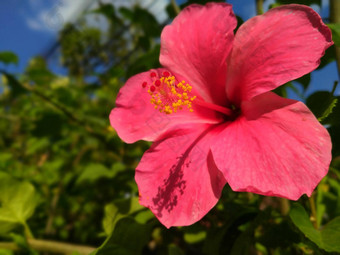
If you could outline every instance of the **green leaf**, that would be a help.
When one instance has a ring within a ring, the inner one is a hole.
[[[0,62],[3,62],[5,64],[9,64],[13,63],[14,64],[18,64],[19,60],[17,56],[17,55],[12,52],[8,51],[4,51],[0,52]]]
[[[152,224],[141,224],[137,222],[133,219],[129,217],[125,217],[117,222],[117,224],[111,235],[108,237],[101,247],[91,254],[94,255],[109,255],[113,254],[118,255],[137,255],[141,254],[142,248],[146,245],[150,238],[152,229]]]
[[[30,81],[34,81],[35,84],[42,85],[46,87],[50,84],[55,77],[55,76],[52,72],[48,70],[46,61],[44,58],[40,57],[36,57],[30,60],[28,65],[26,68],[25,72],[28,77],[27,77]]]
[[[1,249],[0,247],[0,255],[14,255],[14,252],[10,250],[5,249]]]
[[[185,233],[184,236],[184,240],[188,243],[196,243],[201,241],[205,239],[206,237],[206,232],[204,231],[200,231],[196,233]]]
[[[112,171],[111,171],[103,165],[101,164],[89,164],[78,178],[76,182],[76,185],[78,185],[86,182],[91,183],[93,183],[101,178],[109,178],[113,177],[115,173]]]
[[[327,224],[320,230],[315,229],[312,224],[310,220],[308,215],[303,207],[300,204],[296,203],[292,205],[291,210],[289,215],[291,219],[295,225],[306,237],[312,241],[318,246],[323,249],[329,252],[340,252],[340,217],[336,217]]]
[[[6,234],[18,225],[20,224],[26,227],[26,220],[31,217],[39,201],[34,187],[30,183],[26,182],[21,182],[16,180],[7,174],[0,172],[0,234]]]
[[[332,40],[334,41],[335,45],[340,47],[340,24],[327,24],[327,26],[331,29],[332,33]]]

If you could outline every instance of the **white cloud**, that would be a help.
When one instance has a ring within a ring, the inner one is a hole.
[[[95,9],[98,5],[97,1],[89,0],[57,0],[54,5],[46,9],[42,9],[43,2],[40,0],[29,0],[32,9],[41,9],[34,17],[30,16],[26,18],[27,24],[31,29],[54,33],[62,28],[65,23],[70,22],[74,22],[85,9]],[[163,22],[168,18],[165,8],[169,1],[170,0],[142,0],[144,1],[136,0],[104,0],[103,3],[111,3],[118,8],[122,6],[129,7],[138,4],[147,9],[153,14],[159,22]],[[97,17],[96,20],[91,20],[90,16],[88,22],[95,24],[105,26],[105,22],[101,19]]]

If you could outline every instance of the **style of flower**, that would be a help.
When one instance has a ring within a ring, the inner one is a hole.
[[[131,77],[121,89],[116,100],[116,106],[110,114],[110,122],[122,140],[130,144],[138,140],[155,141],[150,149],[145,152],[136,170],[135,179],[138,185],[141,204],[149,208],[166,227],[188,225],[200,220],[217,202],[226,183],[235,191],[251,192],[268,196],[276,196],[296,200],[303,194],[310,196],[314,188],[327,173],[331,158],[331,141],[327,131],[302,102],[283,98],[270,91],[287,82],[314,70],[318,65],[326,49],[332,45],[331,32],[323,23],[319,15],[310,8],[302,5],[287,5],[272,9],[262,15],[254,17],[243,24],[234,36],[233,32],[237,23],[230,4],[223,3],[211,3],[204,6],[192,5],[186,8],[162,31],[160,61],[163,68],[155,69]]]

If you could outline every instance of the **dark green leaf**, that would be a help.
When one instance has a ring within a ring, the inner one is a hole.
[[[283,248],[288,247],[290,244],[299,242],[299,236],[290,226],[287,221],[284,221],[278,224],[273,224],[267,225],[265,226],[263,235],[259,238],[259,242],[267,247],[274,248],[280,247]]]
[[[18,64],[19,60],[17,56],[17,55],[12,52],[7,51],[4,51],[0,52],[0,62],[3,62],[5,64],[9,64],[13,63],[14,64]]]
[[[131,21],[133,21],[134,16],[133,11],[125,7],[121,7],[120,9],[119,7],[119,11],[124,17],[125,18]]]
[[[334,100],[333,96],[330,92],[324,91],[318,91],[313,94],[307,98],[306,103],[309,108],[314,114],[317,118],[321,118],[325,115],[329,114],[332,110],[334,107],[336,102]]]
[[[138,24],[143,30],[146,36],[151,37],[159,37],[161,32],[161,28],[158,23],[154,16],[149,12],[146,10],[139,7],[136,7],[134,11],[134,24]]]
[[[159,67],[160,66],[158,58],[159,58],[160,46],[158,45],[159,46],[155,47],[151,50],[136,60],[130,67],[127,73],[127,75],[128,77],[133,76],[133,75],[150,69]]]
[[[11,89],[11,94],[12,98],[15,98],[21,94],[25,93],[27,90],[14,76],[10,74],[0,70],[0,73],[3,73],[7,81],[6,81],[9,86]]]
[[[171,244],[168,247],[168,255],[185,255],[185,254],[177,245]]]
[[[276,0],[277,3],[282,4],[300,4],[307,5],[316,4],[320,6],[321,4],[321,0]]]
[[[332,141],[332,151],[333,157],[335,157],[340,156],[340,124],[339,126],[335,126],[335,125],[328,128],[328,131],[331,137]]]
[[[324,55],[321,59],[321,61],[319,67],[316,69],[320,69],[324,67],[328,64],[334,61],[335,61],[335,57],[336,55],[335,51],[335,47],[333,44],[331,47],[326,50]]]
[[[118,221],[114,230],[101,247],[96,250],[92,255],[109,255],[113,254],[118,255],[140,255],[142,250],[149,240],[151,233],[152,229],[152,225],[148,224],[141,224],[137,222],[131,218],[125,217]]]
[[[35,122],[35,127],[32,133],[34,136],[39,137],[47,136],[51,137],[56,136],[60,136],[63,123],[64,120],[61,115],[53,112],[49,112],[47,111],[42,114],[44,115]]]
[[[295,80],[295,81],[299,83],[303,86],[303,87],[305,91],[308,87],[311,79],[311,74],[309,73],[305,75]]]

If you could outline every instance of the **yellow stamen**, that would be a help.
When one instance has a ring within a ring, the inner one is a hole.
[[[153,78],[152,84],[147,86],[147,92],[151,95],[150,103],[154,105],[156,109],[163,113],[168,114],[172,114],[177,112],[180,110],[187,109],[191,112],[193,112],[192,103],[197,97],[191,94],[192,88],[189,84],[184,81],[177,83],[175,77],[168,74],[168,72],[164,72],[164,76],[163,76],[158,79],[154,74],[149,76]],[[146,81],[143,87],[146,87]],[[185,106],[185,108],[182,107]]]

